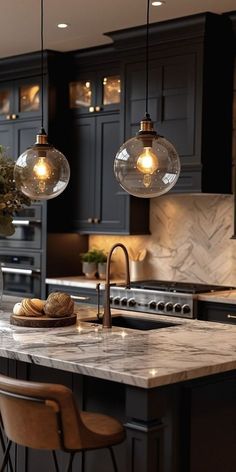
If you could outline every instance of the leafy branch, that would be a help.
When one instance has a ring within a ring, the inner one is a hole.
[[[16,216],[16,212],[20,210],[24,205],[30,206],[31,200],[20,191],[16,187],[14,179],[14,167],[15,163],[11,158],[7,157],[4,147],[0,144],[0,235],[5,236],[9,236],[15,233],[15,228],[12,222],[13,218]]]

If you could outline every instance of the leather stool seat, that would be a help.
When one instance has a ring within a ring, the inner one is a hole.
[[[78,452],[82,452],[82,472],[84,469],[84,451],[102,448],[108,448],[111,455],[114,471],[118,471],[112,446],[121,443],[125,438],[125,430],[120,421],[113,417],[103,414],[84,411],[80,411],[76,404],[73,392],[64,385],[38,382],[24,381],[0,375],[0,409],[2,424],[8,443],[0,470],[3,472],[10,458],[9,452],[12,442],[27,447],[37,449],[47,449],[52,451],[56,472],[60,471],[55,450],[62,450],[70,453],[67,471],[71,471],[74,455]]]

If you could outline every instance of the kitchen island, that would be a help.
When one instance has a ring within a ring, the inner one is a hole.
[[[236,380],[236,327],[231,325],[173,318],[173,326],[156,330],[140,331],[115,327],[107,330],[85,320],[93,319],[96,314],[96,307],[87,305],[76,305],[78,320],[76,325],[63,328],[21,328],[10,325],[9,320],[16,299],[4,297],[1,308],[0,329],[1,372],[24,379],[62,383],[72,388],[81,407],[88,410],[101,411],[114,415],[125,423],[127,432],[126,442],[115,448],[120,471],[133,472],[233,472],[235,468]],[[15,471],[25,470],[37,472],[50,469],[50,458],[47,452],[26,451],[22,448],[15,448]],[[105,451],[89,452],[86,462],[86,472],[109,472],[111,465]],[[73,471],[79,470],[80,460],[78,455]],[[61,459],[62,468],[66,460],[63,453]],[[167,319],[158,315],[158,319]],[[114,315],[120,312],[113,310]],[[127,316],[135,316],[129,312]]]

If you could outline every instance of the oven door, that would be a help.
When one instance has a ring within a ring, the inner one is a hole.
[[[41,283],[40,260],[40,254],[29,253],[15,254],[3,254],[1,250],[0,254],[1,266],[3,277],[3,293],[7,295],[13,295],[33,298],[34,297],[41,297]]]
[[[31,207],[22,209],[18,212],[13,220],[13,223],[15,227],[15,231],[13,235],[6,237],[0,236],[0,247],[9,248],[19,248],[40,249],[42,245],[42,207],[39,205],[32,205]]]

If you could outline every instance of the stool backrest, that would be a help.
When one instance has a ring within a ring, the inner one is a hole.
[[[79,450],[86,446],[86,442],[90,435],[90,431],[86,428],[81,419],[72,391],[64,385],[26,381],[10,378],[0,374],[0,410],[3,427],[7,437],[15,443],[28,447],[39,449],[56,449],[69,450],[74,449]]]

